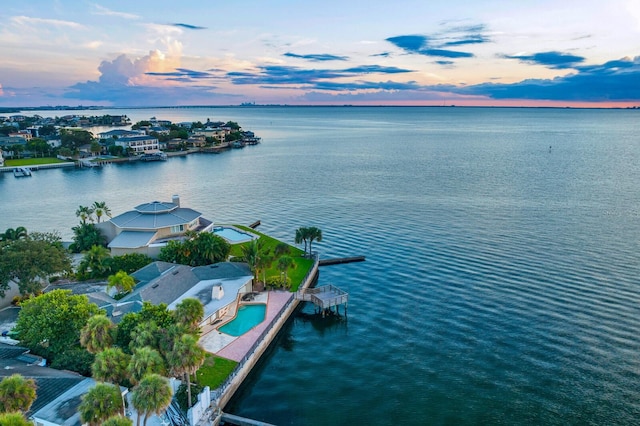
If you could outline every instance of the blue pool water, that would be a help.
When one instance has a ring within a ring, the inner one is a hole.
[[[255,237],[248,233],[243,232],[239,231],[234,228],[226,227],[216,227],[211,231],[215,234],[220,236],[224,238],[231,243],[237,243],[242,242],[249,241]]]
[[[243,305],[239,307],[236,317],[233,320],[219,328],[218,330],[226,334],[233,336],[240,336],[259,324],[265,319],[266,304],[253,304],[251,305]]]

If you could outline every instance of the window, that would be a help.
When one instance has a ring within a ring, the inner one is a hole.
[[[172,226],[171,228],[171,232],[173,233],[177,233],[185,231],[184,230],[184,225],[182,224],[180,225]]]

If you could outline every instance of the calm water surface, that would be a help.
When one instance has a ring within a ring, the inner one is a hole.
[[[197,155],[149,164],[113,165],[97,170],[36,171],[31,179],[16,179],[10,174],[0,175],[0,229],[25,225],[28,230],[57,230],[68,240],[78,206],[104,200],[116,214],[145,201],[170,200],[173,194],[218,223],[263,221],[260,230],[291,243],[298,226],[317,226],[323,230],[323,242],[314,245],[323,257],[365,255],[367,262],[322,268],[319,284],[333,283],[351,293],[347,321],[318,320],[302,314],[313,312],[308,307],[284,330],[271,352],[225,411],[281,425],[421,424],[638,424],[640,420],[640,193],[640,122],[637,111],[451,108],[308,108],[233,108],[94,111],[90,114],[126,113],[134,122],[154,116],[175,121],[233,120],[264,138],[264,144],[218,155]]]

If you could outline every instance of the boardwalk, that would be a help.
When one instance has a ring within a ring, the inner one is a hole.
[[[348,293],[332,285],[326,285],[321,287],[301,289],[296,294],[296,299],[313,303],[324,311],[325,310],[338,305],[347,305],[348,301]]]

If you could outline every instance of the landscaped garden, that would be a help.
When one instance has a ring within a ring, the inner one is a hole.
[[[305,252],[297,247],[286,244],[272,237],[245,226],[237,225],[232,225],[240,229],[258,235],[262,253],[263,253],[270,259],[262,266],[267,268],[259,268],[259,280],[266,276],[267,285],[270,282],[277,282],[281,277],[283,270],[279,268],[278,254],[283,251],[283,243],[288,247],[288,253],[285,252],[281,255],[287,255],[292,259],[292,263],[290,267],[286,268],[286,273],[290,286],[287,288],[291,291],[297,291],[307,274],[311,269],[314,263],[314,259],[305,256]],[[230,255],[233,257],[244,258],[246,248],[251,242],[232,245]]]
[[[216,389],[227,379],[238,363],[235,361],[219,357],[212,354],[207,354],[203,363],[198,370],[196,374],[196,382],[201,386],[208,386],[212,389]]]

